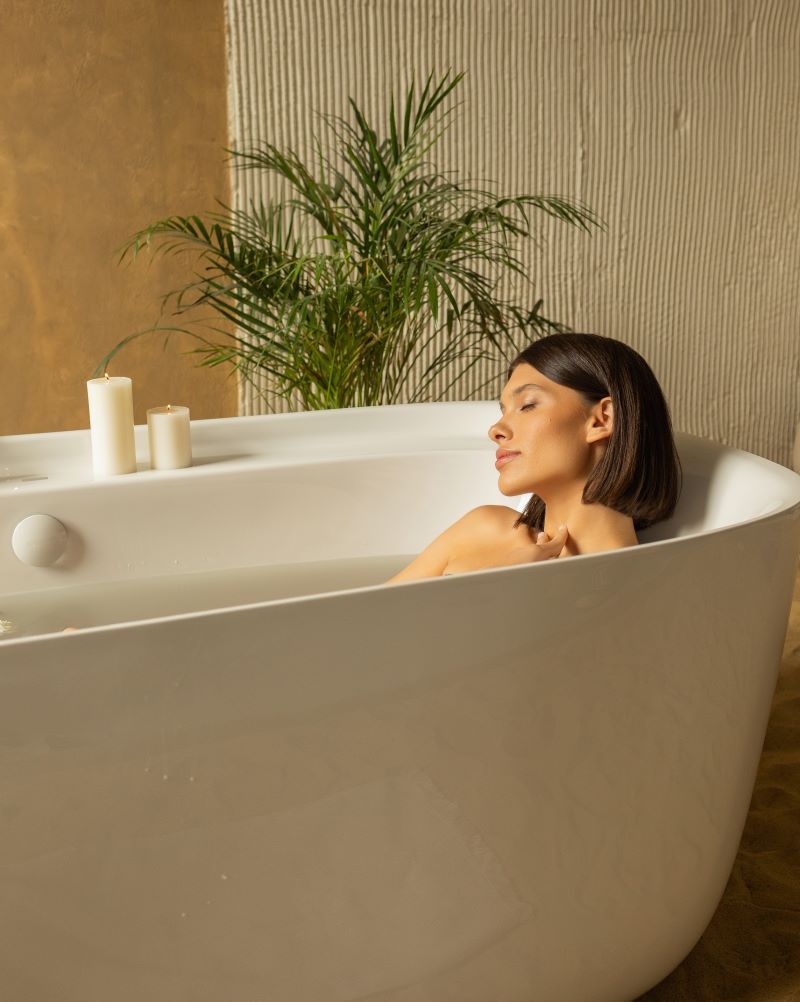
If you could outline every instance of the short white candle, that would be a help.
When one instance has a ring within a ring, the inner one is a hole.
[[[151,468],[161,470],[185,468],[192,465],[190,422],[189,407],[168,405],[164,407],[147,409],[148,436]]]
[[[131,378],[122,376],[109,377],[107,373],[103,377],[87,380],[93,472],[96,478],[136,472],[132,383]]]

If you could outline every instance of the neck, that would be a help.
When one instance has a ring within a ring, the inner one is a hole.
[[[601,504],[584,504],[579,500],[572,502],[556,502],[546,503],[544,530],[550,538],[555,535],[560,524],[567,524],[568,538],[562,557],[595,552],[634,545],[638,542],[632,518]]]

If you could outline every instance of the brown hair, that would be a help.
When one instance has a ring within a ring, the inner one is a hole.
[[[594,334],[568,332],[545,336],[522,350],[509,365],[507,380],[519,364],[527,363],[554,382],[577,391],[589,407],[609,395],[614,407],[613,427],[605,453],[587,478],[582,495],[583,504],[599,503],[632,517],[635,530],[643,529],[672,516],[681,492],[683,479],[681,464],[674,441],[669,408],[658,381],[647,363],[633,348],[615,339]],[[543,529],[546,504],[534,493],[514,526],[524,523],[536,531]]]

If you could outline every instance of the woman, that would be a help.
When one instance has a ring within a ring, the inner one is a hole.
[[[483,505],[472,510],[447,529],[388,583],[624,548],[638,543],[636,531],[668,518],[675,509],[682,485],[682,471],[673,438],[669,408],[651,368],[633,348],[615,339],[587,333],[561,333],[542,338],[525,348],[511,363],[500,402],[501,416],[487,432],[496,446],[500,493],[510,497],[533,493],[523,513],[502,505]]]

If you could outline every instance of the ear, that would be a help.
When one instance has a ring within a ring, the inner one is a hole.
[[[613,430],[614,411],[611,397],[607,396],[595,404],[591,409],[587,424],[587,443],[609,438]]]

